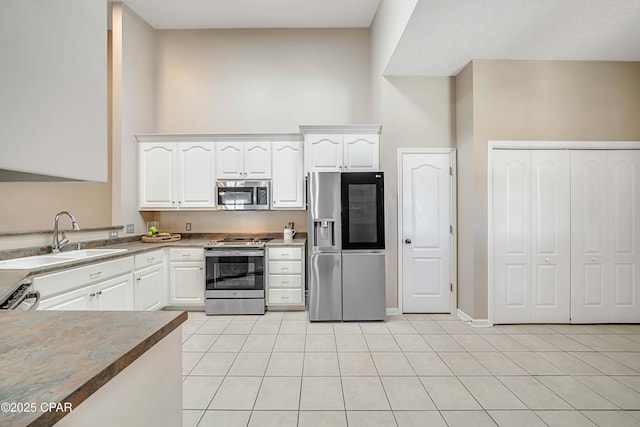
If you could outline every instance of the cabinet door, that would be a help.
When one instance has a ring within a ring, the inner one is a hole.
[[[243,143],[233,142],[222,143],[221,141],[216,144],[216,175],[218,179],[240,179],[244,178],[244,172],[243,159],[244,153],[243,151],[244,147]]]
[[[177,208],[177,199],[176,172],[177,166],[176,143],[139,143],[139,209],[173,209]]]
[[[609,267],[607,272],[606,281],[609,285],[608,294],[608,302],[609,322],[615,323],[640,322],[640,150],[610,150],[607,154],[607,205],[609,229],[607,233],[609,253]]]
[[[291,142],[273,142],[272,146],[273,162],[272,197],[272,209],[304,209],[303,190],[304,183],[303,168],[303,159],[302,146],[301,142],[295,141]]]
[[[371,134],[351,135],[344,135],[344,169],[347,171],[376,171],[380,170],[379,163],[379,135],[375,134]]]
[[[134,273],[135,282],[134,285],[134,304],[135,310],[144,310],[148,311],[157,310],[164,306],[164,273],[161,265],[153,267]]]
[[[531,321],[535,323],[568,323],[570,316],[570,192],[569,152],[562,150],[532,150],[531,155],[531,249],[532,257],[531,274]]]
[[[87,311],[93,309],[93,303],[92,299],[89,295],[93,287],[91,285],[90,287],[86,287],[58,295],[54,297],[41,300],[38,306],[37,310],[56,310],[79,311]]]
[[[244,177],[247,179],[271,179],[271,142],[258,142],[254,143],[244,143]]]
[[[178,203],[180,208],[211,208],[215,207],[215,142],[203,142],[201,143],[182,143],[178,144],[178,184],[179,196]]]
[[[531,273],[531,156],[528,150],[496,150],[493,155],[493,267],[493,278],[494,286],[493,305],[494,323],[529,323],[531,319],[531,285],[530,281]]]
[[[607,218],[607,193],[608,189],[606,184],[607,152],[598,150],[571,150],[571,306],[571,323],[599,323],[608,321],[607,297],[607,269],[608,259]]]
[[[201,262],[175,262],[170,264],[170,304],[177,305],[204,305],[205,286],[204,273],[204,264]]]
[[[343,165],[343,136],[335,134],[307,134],[305,140],[305,149],[307,161],[307,171],[320,171],[337,172],[342,171]]]
[[[90,295],[94,297],[94,309],[104,311],[124,311],[133,310],[134,306],[134,297],[133,276],[131,273],[124,276],[116,278],[94,285],[93,289]]]

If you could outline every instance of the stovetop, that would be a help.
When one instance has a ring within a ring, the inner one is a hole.
[[[272,239],[270,238],[258,239],[250,237],[245,238],[243,237],[237,237],[233,238],[226,238],[219,240],[209,240],[205,245],[205,249],[224,248],[264,248],[265,244]]]

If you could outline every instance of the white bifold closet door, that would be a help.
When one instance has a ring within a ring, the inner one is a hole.
[[[571,150],[571,230],[572,236],[571,267],[571,323],[640,322],[640,150]]]
[[[565,150],[495,150],[493,156],[493,225],[493,323],[569,323],[570,307],[570,206],[569,152]]]

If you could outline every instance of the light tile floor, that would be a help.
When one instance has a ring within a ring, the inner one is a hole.
[[[517,325],[475,328],[450,315],[409,315],[388,317],[385,323],[308,323],[305,312],[269,312],[262,316],[206,316],[200,312],[192,312],[183,327],[183,414],[185,427],[198,426],[450,426],[640,426],[640,325]]]

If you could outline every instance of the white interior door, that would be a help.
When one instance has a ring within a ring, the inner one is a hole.
[[[531,251],[532,255],[531,282],[531,323],[568,323],[570,318],[570,162],[568,150],[532,150],[531,155]]]
[[[531,152],[527,150],[496,150],[493,154],[493,169],[492,174],[493,196],[493,279],[494,284],[493,301],[494,323],[530,323],[531,317]]]
[[[608,295],[609,322],[640,322],[640,177],[640,150],[610,150],[607,154],[607,186],[609,227],[608,236],[609,258],[610,265],[606,276],[609,286]]]
[[[608,323],[606,272],[608,263],[607,212],[607,191],[611,190],[606,186],[607,150],[571,150],[571,157],[571,323]]]
[[[451,223],[452,178],[450,174],[451,153],[424,154],[420,153],[403,153],[401,164],[402,229],[400,235],[402,239],[402,311],[406,313],[436,313],[451,312]]]

